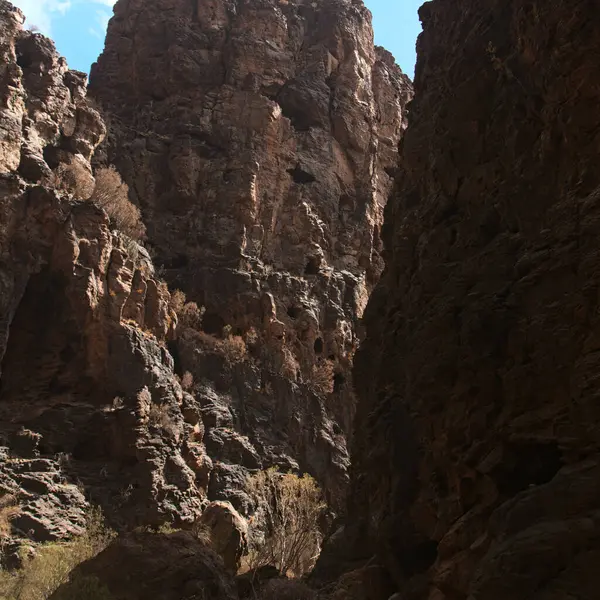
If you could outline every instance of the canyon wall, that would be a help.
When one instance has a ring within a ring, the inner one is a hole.
[[[341,0],[322,5],[300,2],[118,1],[109,28],[105,51],[93,69],[93,99],[88,98],[85,74],[69,70],[49,39],[23,28],[23,13],[0,0],[0,95],[0,308],[0,499],[20,506],[1,557],[5,564],[17,564],[22,543],[64,540],[82,531],[90,505],[101,506],[110,525],[121,531],[170,523],[187,528],[197,519],[210,499],[229,500],[247,517],[257,507],[244,491],[248,472],[269,467],[310,473],[318,479],[334,512],[343,508],[348,480],[348,448],[355,406],[349,371],[360,336],[360,321],[368,296],[383,269],[380,235],[384,206],[392,187],[411,87],[389,53],[374,46],[370,15],[361,3]],[[125,235],[95,201],[99,169],[114,163],[129,185],[131,199],[140,206],[148,234],[143,243]],[[166,285],[186,292],[187,304]]]
[[[373,46],[369,14],[360,2],[118,0],[103,55],[92,71],[94,102],[86,100],[85,75],[70,71],[46,37],[22,30],[22,13],[0,0],[0,496],[13,495],[21,510],[12,523],[16,539],[3,546],[3,562],[14,562],[22,540],[59,541],[83,530],[89,502],[102,506],[113,526],[191,524],[210,499],[228,499],[247,515],[250,501],[242,490],[247,472],[271,466],[311,472],[318,478],[335,510],[343,506],[349,470],[347,440],[351,439],[353,459],[346,523],[330,541],[314,576],[337,579],[331,599],[406,600],[595,600],[598,588],[600,455],[595,382],[598,370],[600,179],[597,170],[600,18],[588,0],[435,0],[422,6],[415,93],[396,168],[411,86],[386,52]],[[198,569],[189,552],[204,553],[186,531],[162,537],[139,531],[103,552],[95,567],[129,592],[129,569],[113,569],[115,558],[126,555],[141,572],[160,564],[169,593],[196,594],[195,579],[186,593],[182,574]],[[142,211],[159,274],[142,246],[111,228],[108,216],[88,200],[95,185],[90,163],[117,165]],[[204,308],[197,313],[175,301],[159,277]],[[364,306],[374,286],[364,317],[368,334],[354,360]],[[221,597],[236,597],[228,579]],[[141,580],[140,596],[157,591]],[[210,554],[210,577],[221,572]],[[353,361],[356,408],[349,374]]]
[[[166,343],[176,324],[167,289],[154,277],[152,263],[142,247],[111,228],[107,214],[88,200],[95,187],[89,160],[107,131],[101,117],[86,100],[86,75],[69,70],[49,39],[23,29],[24,15],[7,2],[0,0],[0,230],[0,352],[2,372],[0,383],[0,497],[4,506],[10,498],[21,510],[12,521],[12,537],[2,537],[2,562],[18,561],[17,550],[25,540],[61,541],[83,531],[90,504],[100,506],[113,526],[159,525],[164,522],[191,523],[205,506],[210,462],[204,453],[202,420],[195,399],[181,390]]]
[[[353,459],[354,472],[347,528],[356,542],[347,559],[375,557],[393,577],[402,599],[477,600],[595,598],[598,590],[600,435],[598,407],[600,252],[600,176],[596,165],[600,141],[599,89],[598,85],[600,17],[594,4],[585,0],[548,2],[516,0],[433,0],[419,10],[425,32],[419,37],[415,93],[402,146],[399,183],[386,209],[384,235],[386,269],[366,309],[367,338],[357,355],[354,378],[359,400]]]
[[[209,494],[214,499],[229,499],[240,509],[247,509],[247,499],[240,491],[248,469],[274,467],[311,472],[324,487],[331,506],[342,507],[350,467],[346,440],[351,435],[355,404],[349,372],[359,339],[359,322],[370,291],[382,271],[380,234],[384,207],[392,186],[411,86],[387,51],[374,47],[370,14],[360,1],[206,0],[118,0],[109,27],[104,51],[92,69],[90,88],[109,124],[109,134],[95,160],[99,164],[115,164],[129,185],[133,199],[140,206],[148,231],[148,244],[170,288],[181,288],[204,312],[200,326],[179,328],[170,348],[180,375],[190,372],[205,416],[207,448],[215,463]]]

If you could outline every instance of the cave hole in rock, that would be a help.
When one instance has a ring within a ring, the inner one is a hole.
[[[305,132],[310,130],[312,126],[317,126],[318,124],[305,110],[286,101],[286,97],[277,95],[279,96],[275,99],[281,107],[283,116],[289,119],[293,128],[299,132]]]
[[[168,341],[167,348],[173,359],[174,363],[174,372],[180,377],[184,376],[183,369],[181,363],[181,359],[178,345],[176,341]]]
[[[316,354],[320,354],[322,353],[324,349],[324,345],[323,340],[322,338],[317,338],[314,343],[314,350]]]
[[[337,393],[341,391],[345,382],[345,377],[340,373],[335,373],[333,377],[333,393]]]
[[[320,261],[315,257],[310,257],[305,267],[305,275],[317,275],[319,271]]]
[[[512,444],[504,449],[504,460],[491,474],[500,493],[512,496],[526,489],[532,485],[541,485],[551,481],[563,465],[562,453],[556,441],[542,443],[534,442],[527,442]]]
[[[388,177],[393,178],[397,177],[397,169],[396,167],[384,166],[384,171]]]
[[[226,325],[225,320],[221,316],[216,313],[212,312],[206,312],[203,317],[202,322],[202,329],[207,333],[211,335],[219,336],[223,336],[223,330]]]
[[[60,164],[59,155],[59,148],[52,145],[48,145],[44,147],[42,152],[44,160],[48,166],[52,169],[56,169]]]
[[[287,171],[291,176],[294,182],[294,183],[303,185],[315,182],[316,178],[310,173],[304,170],[300,166],[296,166],[296,167],[292,169],[288,169]]]
[[[66,290],[66,281],[62,275],[45,268],[39,273],[31,276],[10,326],[6,352],[2,364],[2,379],[0,385],[0,402],[17,400],[22,407],[28,402],[48,402],[51,397],[75,392],[79,395],[91,394],[93,386],[85,376],[85,350],[82,333],[75,322]]]
[[[287,309],[287,313],[289,317],[293,319],[297,319],[300,316],[301,310],[299,307],[295,306],[291,306]]]
[[[431,475],[431,483],[440,496],[446,496],[449,491],[449,487],[447,478],[444,472],[440,469],[435,469]]]
[[[35,55],[39,53],[39,48],[35,48],[38,44],[34,36],[28,36],[17,41],[16,46],[16,64],[24,70],[28,70],[33,65],[34,61]]]
[[[17,65],[23,69],[23,70],[27,70],[31,65],[32,64],[31,57],[24,53],[18,51],[17,54]]]

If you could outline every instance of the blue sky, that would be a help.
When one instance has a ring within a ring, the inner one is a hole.
[[[421,30],[421,26],[417,14],[418,9],[425,0],[363,0],[373,14],[373,22],[377,44],[383,46],[392,52],[403,71],[412,78],[414,74],[414,67],[416,59],[415,47],[416,39]]]
[[[107,23],[111,15],[115,0],[10,0],[26,14],[28,26],[35,25],[40,31],[53,38],[60,53],[66,57],[71,68],[88,72],[91,64],[101,52]],[[423,0],[365,0],[366,5],[373,11],[376,42],[392,52],[405,73],[412,77],[414,72],[415,52],[415,43],[420,27],[417,15],[417,10]]]

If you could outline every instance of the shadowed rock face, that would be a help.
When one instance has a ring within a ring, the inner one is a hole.
[[[77,597],[89,578],[95,578],[106,591],[106,596],[119,600],[144,600],[150,598],[160,598],[166,600],[193,600],[200,598],[211,600],[238,600],[234,580],[228,573],[220,557],[189,532],[180,531],[170,534],[130,533],[114,541],[96,557],[82,564],[72,572],[70,581],[62,585],[51,598],[59,598],[70,595]]]
[[[244,469],[275,465],[312,472],[325,487],[331,504],[341,507],[349,463],[346,443],[355,410],[349,372],[358,339],[358,323],[371,290],[382,269],[380,233],[383,213],[397,164],[397,146],[405,124],[404,107],[411,94],[409,82],[386,51],[374,47],[369,13],[359,1],[310,2],[270,0],[202,1],[180,0],[119,0],[110,23],[104,52],[92,69],[91,90],[105,112],[111,131],[96,160],[116,164],[142,209],[152,247],[169,286],[184,289],[189,299],[205,307],[203,331],[219,338],[224,327],[246,339],[250,356],[229,361],[202,346],[194,332],[182,333],[172,346],[179,372],[191,371],[197,384],[196,397],[210,420],[206,427],[210,454],[217,462],[210,492],[212,499],[229,499],[242,511],[248,501],[231,493],[246,478]]]
[[[408,130],[402,145],[400,182],[387,208],[384,232],[386,269],[366,309],[367,338],[357,358],[354,379],[359,396],[350,519],[364,557],[376,552],[394,576],[403,598],[469,600],[592,598],[597,596],[600,522],[598,486],[600,433],[598,418],[600,239],[600,177],[597,167],[600,124],[598,84],[600,17],[592,3],[581,0],[555,2],[434,0],[421,8],[424,31],[418,42],[419,59]]]

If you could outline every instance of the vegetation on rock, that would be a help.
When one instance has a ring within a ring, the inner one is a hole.
[[[107,528],[100,511],[94,509],[89,515],[85,532],[69,542],[44,544],[32,550],[30,555],[23,556],[21,568],[15,571],[0,571],[0,600],[48,600],[51,596],[57,600],[110,600],[111,596],[103,585],[93,578],[81,577],[75,582],[75,586],[68,589],[74,593],[53,595],[60,586],[68,581],[71,573],[77,565],[95,556],[105,548],[115,536],[114,532]]]
[[[319,487],[314,479],[306,474],[301,477],[291,473],[283,474],[272,468],[265,471],[261,471],[249,477],[247,487],[249,492],[259,507],[266,507],[268,525],[267,534],[263,536],[253,528],[254,519],[250,524],[250,552],[246,562],[247,569],[253,570],[268,565],[275,566],[281,574],[299,577],[308,572],[314,565],[319,553],[322,540],[322,534],[320,528],[320,519],[325,508]]]
[[[127,236],[135,240],[140,240],[144,238],[146,231],[139,208],[134,205],[129,199],[129,188],[122,180],[120,175],[113,166],[106,168],[99,168],[95,174],[95,185],[90,200],[95,203],[106,211],[113,226]]]

